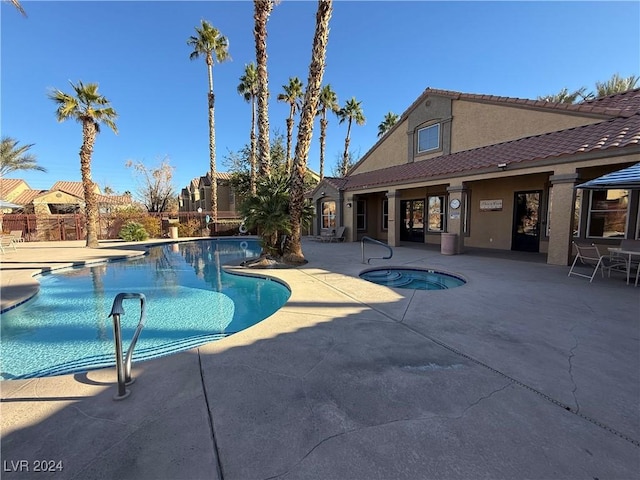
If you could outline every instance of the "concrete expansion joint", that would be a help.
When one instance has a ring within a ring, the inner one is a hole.
[[[576,406],[575,413],[579,413],[580,407],[576,394],[577,390],[577,385],[574,379],[572,370],[573,368],[572,359],[575,355],[575,351],[579,345],[577,337],[573,333],[575,326],[575,324],[570,330],[573,336],[574,340],[574,346],[570,349],[568,359],[569,368],[568,372],[573,386],[572,393],[574,400]]]

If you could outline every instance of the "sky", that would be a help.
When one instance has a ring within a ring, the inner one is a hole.
[[[236,91],[246,64],[255,61],[252,1],[21,1],[28,16],[24,18],[8,1],[0,1],[1,81],[0,133],[32,146],[30,150],[47,172],[18,171],[8,176],[25,180],[32,189],[49,189],[55,181],[80,181],[79,151],[82,141],[82,126],[72,120],[57,123],[54,104],[46,95],[54,88],[72,94],[70,82],[96,83],[118,114],[118,134],[103,126],[95,144],[92,163],[93,180],[102,188],[137,193],[141,182],[125,164],[130,160],[155,169],[165,158],[173,168],[176,192],[208,171],[207,69],[203,58],[191,61],[187,41],[204,18],[229,39],[231,60],[214,66],[216,149],[218,171],[227,171],[224,158],[248,145],[251,122],[251,107]],[[615,72],[623,76],[640,75],[640,2],[564,2],[350,1],[334,0],[323,83],[332,85],[341,105],[354,96],[361,104],[367,123],[351,127],[351,150],[359,159],[377,142],[378,126],[388,111],[401,115],[427,87],[470,93],[533,99],[568,88],[595,90],[595,82],[608,80]],[[268,71],[271,96],[269,111],[271,131],[285,135],[289,106],[275,99],[294,75],[307,83],[317,2],[282,0],[273,10],[268,23]],[[325,175],[331,175],[343,152],[347,126],[330,115],[325,158]],[[307,165],[319,171],[319,123],[317,119]]]

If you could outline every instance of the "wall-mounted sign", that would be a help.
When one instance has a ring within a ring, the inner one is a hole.
[[[503,207],[503,200],[501,199],[496,199],[494,200],[480,200],[480,211],[501,211]]]

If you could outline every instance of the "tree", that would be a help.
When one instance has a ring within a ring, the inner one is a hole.
[[[338,102],[337,94],[331,88],[330,83],[321,88],[318,111],[317,113],[320,117],[320,171],[320,179],[322,180],[324,176],[324,163],[326,140],[326,130],[328,125],[327,112],[330,111],[337,114],[340,108]]]
[[[286,261],[294,263],[301,263],[305,261],[302,249],[301,239],[305,206],[304,191],[304,180],[307,168],[308,155],[313,132],[313,125],[317,110],[326,60],[326,51],[329,33],[329,23],[332,13],[332,0],[318,0],[315,29],[307,86],[300,115],[294,161],[291,172],[291,187],[289,208],[291,217],[291,235],[287,250]]]
[[[7,136],[3,136],[1,141],[0,148],[0,177],[4,177],[11,172],[21,170],[34,170],[46,172],[45,168],[38,165],[36,156],[28,151],[35,144],[29,144],[18,146],[19,141]]]
[[[624,92],[635,88],[640,78],[640,77],[633,75],[623,78],[616,72],[607,82],[596,82],[596,97],[602,97]]]
[[[254,0],[254,31],[256,54],[258,85],[257,91],[258,119],[258,164],[261,177],[270,175],[270,167],[269,163],[270,155],[268,106],[269,98],[267,63],[267,22],[274,5],[274,0]]]
[[[350,170],[357,162],[360,157],[361,159],[361,151],[359,147],[356,152],[350,147],[348,154],[346,164],[345,161],[343,152],[337,152],[335,158],[335,162],[332,168],[331,175],[334,177],[340,178],[345,176],[345,172]]]
[[[237,88],[238,93],[243,96],[244,100],[251,103],[251,120],[250,143],[250,155],[249,159],[250,165],[250,185],[251,193],[256,193],[256,136],[255,132],[256,126],[256,100],[258,92],[258,83],[256,65],[253,62],[245,66],[245,72],[240,78],[240,83]]]
[[[345,146],[343,156],[343,167],[342,176],[346,175],[348,169],[349,153],[350,134],[352,122],[355,121],[357,125],[364,125],[366,120],[363,114],[360,101],[359,103],[354,96],[346,102],[344,106],[338,111],[339,122],[341,125],[344,121],[348,121],[347,133],[345,139]]]
[[[189,38],[186,43],[194,49],[189,57],[192,61],[202,56],[204,56],[208,72],[208,111],[209,133],[210,173],[211,179],[212,219],[215,229],[218,221],[217,209],[217,178],[216,169],[215,136],[214,104],[213,65],[215,59],[220,63],[230,59],[228,48],[228,40],[214,27],[206,21],[202,20],[200,28],[195,27],[197,35]]]
[[[113,130],[117,135],[118,131],[115,122],[117,114],[110,104],[109,100],[98,93],[98,83],[83,84],[80,80],[77,85],[70,82],[76,96],[54,89],[48,97],[58,105],[56,116],[59,123],[69,119],[73,119],[82,124],[83,142],[79,152],[81,175],[84,193],[87,237],[86,246],[90,248],[95,248],[99,247],[98,238],[98,204],[91,173],[91,161],[96,137],[100,130],[100,125],[104,124]]]
[[[27,16],[25,11],[18,0],[8,0],[22,15],[26,17]]]
[[[543,96],[538,97],[537,99],[543,101],[557,103],[562,103],[573,104],[578,101],[582,101],[592,97],[592,94],[586,93],[586,87],[582,87],[573,92],[569,92],[568,88],[564,88],[556,94]]]
[[[168,158],[164,158],[159,165],[154,168],[149,168],[139,161],[128,160],[125,165],[134,170],[140,184],[138,191],[138,198],[148,211],[154,213],[170,211],[175,207],[174,202],[176,195],[172,182],[173,177],[174,167],[170,166]]]
[[[378,138],[382,137],[386,133],[398,122],[399,116],[392,112],[388,112],[385,116],[383,120],[378,126]]]
[[[282,93],[277,96],[277,100],[288,103],[290,107],[289,115],[286,121],[287,131],[287,168],[290,172],[291,162],[291,149],[294,120],[294,116],[301,107],[303,92],[303,85],[298,77],[290,77],[288,85],[283,85],[284,93]]]

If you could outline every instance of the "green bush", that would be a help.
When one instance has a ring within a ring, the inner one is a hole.
[[[126,241],[140,241],[147,240],[149,236],[143,225],[137,222],[131,221],[126,223],[119,233],[120,238]]]
[[[178,224],[178,231],[179,237],[183,238],[188,237],[195,237],[199,236],[199,233],[201,229],[201,221],[197,219],[191,219],[186,222]]]

